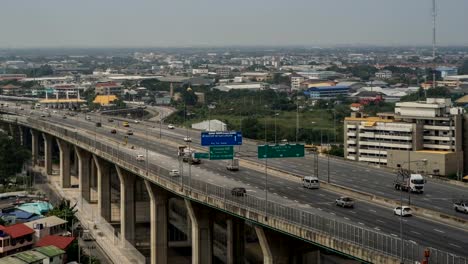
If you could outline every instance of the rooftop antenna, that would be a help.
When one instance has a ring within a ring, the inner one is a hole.
[[[432,48],[433,68],[433,81],[432,85],[434,89],[436,86],[436,75],[435,71],[436,65],[436,15],[437,17],[436,10],[436,0],[432,0],[432,17],[433,31]]]

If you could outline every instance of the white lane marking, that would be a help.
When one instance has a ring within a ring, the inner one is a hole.
[[[371,209],[368,210],[371,212],[376,213],[378,211]]]
[[[392,233],[391,235],[395,237],[399,237],[398,236]]]
[[[444,231],[436,229],[432,229],[435,231],[441,233],[446,233]]]
[[[449,243],[450,245],[458,248],[461,248],[461,246],[451,243]]]
[[[347,217],[343,217],[345,218],[344,219],[349,220],[351,219]]]
[[[352,211],[349,212],[355,214],[357,213],[353,211]]]
[[[287,196],[283,196],[283,198],[288,199],[288,197]]]
[[[322,208],[318,208],[318,210],[323,211],[323,209]]]
[[[380,220],[375,220],[380,223],[385,224],[385,222]]]
[[[322,197],[326,195],[322,194],[319,194],[319,196],[323,196]]]
[[[365,224],[361,222],[357,222],[361,225],[363,225]]]
[[[298,203],[298,200],[294,200],[294,202]]]
[[[413,233],[417,235],[421,235],[421,233],[415,231],[411,231],[409,232]]]
[[[278,195],[276,192],[273,194]]]
[[[330,212],[331,215],[337,215],[333,212]]]
[[[378,231],[382,230],[381,229],[377,227],[373,228]]]

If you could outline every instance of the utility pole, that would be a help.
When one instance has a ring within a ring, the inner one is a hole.
[[[296,107],[297,105],[296,114],[296,144],[298,143],[298,139],[299,127],[299,99],[297,94],[296,99]]]

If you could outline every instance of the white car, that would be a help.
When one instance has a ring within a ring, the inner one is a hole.
[[[184,141],[187,142],[192,142],[192,141],[191,137],[184,137]]]
[[[174,125],[170,124],[168,125],[168,129],[174,129],[175,128]]]
[[[412,215],[412,211],[410,207],[408,206],[403,206],[401,207],[399,206],[394,209],[394,214],[400,216],[410,216]]]
[[[55,110],[53,110],[53,113],[57,113],[57,111]]]
[[[140,122],[141,121],[135,120],[134,119],[134,123],[139,124]]]
[[[179,170],[176,169],[172,169],[169,173],[169,175],[173,177],[180,176]]]
[[[139,161],[144,161],[145,160],[143,155],[139,154],[138,156],[137,154],[136,160]]]

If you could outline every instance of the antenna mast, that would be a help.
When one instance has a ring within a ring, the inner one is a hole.
[[[432,87],[435,88],[436,86],[436,72],[435,74],[436,63],[435,58],[436,60],[436,14],[436,0],[432,0],[432,15],[433,33],[432,48],[433,68],[433,80]]]

